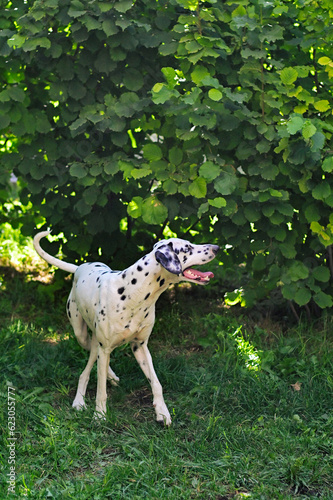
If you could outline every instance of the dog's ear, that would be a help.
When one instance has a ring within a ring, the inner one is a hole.
[[[182,273],[182,269],[180,261],[176,253],[167,245],[165,245],[156,250],[155,255],[156,260],[168,271],[173,274],[178,275]]]

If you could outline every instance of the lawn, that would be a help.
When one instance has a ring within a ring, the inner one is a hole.
[[[158,302],[156,323],[149,346],[173,421],[171,428],[162,428],[155,422],[149,385],[127,346],[118,349],[111,355],[111,365],[120,379],[119,387],[108,386],[108,414],[105,422],[97,423],[92,419],[96,386],[96,369],[92,374],[87,393],[88,410],[78,413],[71,408],[79,375],[86,363],[87,353],[80,348],[73,336],[65,315],[65,302],[70,283],[63,279],[64,275],[49,284],[44,270],[41,280],[34,268],[16,270],[8,262],[0,270],[0,313],[1,405],[4,410],[0,416],[2,473],[0,497],[15,498],[8,490],[10,479],[15,479],[14,491],[17,498],[50,499],[223,499],[333,499],[332,400],[333,378],[333,321],[330,315],[313,323],[292,324],[292,317],[279,321],[257,311],[248,312],[225,308],[217,286],[211,288],[179,286],[164,294]]]

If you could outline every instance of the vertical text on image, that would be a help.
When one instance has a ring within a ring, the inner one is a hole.
[[[8,423],[8,434],[7,443],[8,451],[8,462],[7,483],[7,493],[15,493],[16,479],[16,439],[15,435],[16,423],[16,409],[15,388],[8,386],[8,403],[7,407]]]

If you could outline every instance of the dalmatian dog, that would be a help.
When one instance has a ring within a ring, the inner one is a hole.
[[[38,232],[34,238],[34,249],[48,263],[74,275],[73,283],[67,304],[67,315],[80,345],[90,352],[88,363],[80,376],[76,395],[72,406],[77,409],[86,408],[85,395],[92,367],[97,359],[97,388],[95,418],[105,418],[107,397],[106,384],[108,378],[115,386],[119,380],[109,365],[110,353],[117,347],[129,342],[136,359],[151,385],[157,421],[168,426],[172,423],[170,414],[164,400],[162,388],[154,369],[151,355],[148,349],[148,341],[154,325],[155,317],[155,304],[160,295],[172,284],[184,281],[205,285],[214,277],[213,273],[196,270],[192,266],[201,265],[213,260],[220,247],[210,244],[196,245],[182,239],[174,238],[162,240],[155,244],[152,251],[144,256],[131,266],[123,271],[114,271],[104,264],[99,262],[85,263],[79,266],[65,262],[46,253],[40,246],[40,240],[51,233],[48,231]]]

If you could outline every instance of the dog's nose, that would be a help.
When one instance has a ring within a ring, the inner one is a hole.
[[[212,250],[215,255],[216,255],[219,250],[220,247],[217,245],[212,245]]]

